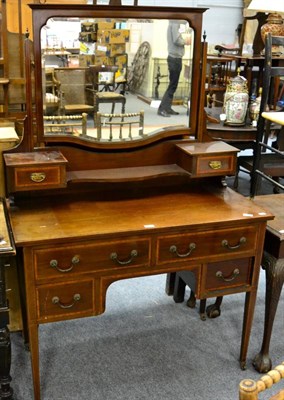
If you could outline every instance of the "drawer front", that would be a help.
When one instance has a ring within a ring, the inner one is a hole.
[[[236,254],[247,253],[253,255],[255,250],[257,235],[256,228],[255,226],[218,231],[210,231],[206,233],[193,233],[177,235],[162,237],[158,239],[158,257],[157,264],[181,262],[186,262],[200,258],[206,261],[209,257],[227,254],[232,256]]]
[[[15,168],[14,174],[15,178],[14,189],[19,191],[30,190],[37,190],[46,188],[61,187],[65,186],[65,166],[55,165],[50,166],[38,167],[19,167]]]
[[[197,175],[216,175],[225,174],[234,173],[235,169],[235,155],[229,154],[228,155],[204,156],[198,157],[197,161],[196,172]]]
[[[77,314],[81,316],[94,314],[94,299],[93,280],[88,280],[84,281],[64,284],[47,285],[39,286],[37,289],[37,302],[38,318],[41,320],[55,319],[60,319],[69,315],[70,317],[75,318]]]
[[[226,261],[222,262],[217,262],[205,264],[203,274],[205,278],[203,293],[207,293],[211,291],[224,289],[229,288],[236,288],[242,286],[251,286],[252,270],[252,260],[249,258],[239,259]]]
[[[36,279],[39,280],[49,278],[54,278],[91,272],[107,269],[117,269],[129,267],[139,267],[142,265],[149,266],[150,262],[150,239],[141,239],[139,240],[132,240],[104,242],[88,242],[84,244],[68,244],[51,248],[43,248],[34,250],[34,259]]]

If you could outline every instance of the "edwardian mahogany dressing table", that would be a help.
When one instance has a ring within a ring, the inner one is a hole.
[[[23,141],[17,148],[5,154],[7,184],[9,199],[9,213],[17,250],[19,267],[24,273],[27,325],[30,345],[35,399],[40,400],[39,346],[38,325],[49,322],[98,315],[104,312],[107,287],[114,281],[127,278],[186,270],[194,272],[193,287],[197,299],[246,292],[240,356],[241,367],[245,369],[246,357],[254,310],[266,221],[274,218],[252,202],[222,185],[223,176],[235,173],[237,149],[222,142],[202,142],[203,99],[200,94],[202,82],[200,69],[202,14],[205,10],[197,8],[179,8],[39,5],[33,4],[35,80],[37,89],[42,85],[40,30],[50,17],[100,19],[110,18],[139,20],[147,15],[147,24],[166,22],[170,19],[183,19],[188,21],[194,33],[193,45],[190,123],[188,127],[170,127],[145,136],[127,140],[106,141],[65,134],[44,136],[42,90],[36,90],[36,132],[33,131],[33,106],[29,104]],[[31,47],[27,45],[26,54],[29,60]]]

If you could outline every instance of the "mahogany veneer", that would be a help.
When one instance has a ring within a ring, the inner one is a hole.
[[[82,198],[41,199],[41,201],[23,201],[10,208],[11,223],[18,251],[23,253],[23,266],[25,278],[28,325],[33,375],[35,400],[40,400],[39,348],[38,325],[42,323],[98,315],[104,312],[107,287],[113,282],[121,279],[186,270],[195,272],[197,298],[221,296],[246,291],[244,319],[240,357],[241,367],[244,368],[252,323],[259,274],[262,248],[267,220],[274,217],[251,201],[227,188],[207,187],[199,183],[181,191],[169,192],[160,190],[160,194],[144,195],[130,199],[97,200]],[[227,276],[232,274],[237,267],[239,271],[234,280],[226,280]]]

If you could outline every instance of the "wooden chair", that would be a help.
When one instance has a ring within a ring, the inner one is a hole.
[[[63,68],[55,68],[54,73],[55,79],[60,82],[60,87],[62,99],[62,106],[61,115],[73,115],[77,114],[82,115],[82,113],[92,114],[94,119],[94,107],[93,102],[89,101],[87,94],[88,83],[89,85],[88,79],[87,68]]]
[[[239,387],[239,400],[259,400],[258,394],[271,388],[275,384],[281,381],[284,377],[284,362],[277,366],[272,370],[265,375],[263,375],[260,379],[256,381],[251,379],[245,379],[240,382]],[[273,400],[284,400],[284,387],[279,392],[271,397],[266,399]]]
[[[131,140],[138,137],[143,137],[144,133],[144,111],[142,110],[136,113],[114,114],[105,114],[98,112],[97,115],[97,139],[99,140],[103,139],[103,135],[107,140],[112,141],[113,139],[124,140]],[[104,135],[104,127],[108,128],[105,131],[107,130],[106,134]],[[134,132],[134,127],[137,129]]]
[[[124,114],[125,112],[126,97],[122,94],[115,92],[116,85],[115,78],[115,74],[119,68],[117,66],[99,65],[90,65],[89,68],[92,85],[92,89],[87,89],[92,93],[93,97],[94,107],[94,113],[95,125],[97,125],[97,114],[99,111],[99,105],[102,103],[111,103],[111,114],[114,114],[115,107],[116,103],[121,104],[121,113]]]
[[[278,45],[284,47],[284,37],[274,36],[267,33],[265,45],[265,62],[263,74],[263,84],[262,97],[260,107],[260,113],[257,126],[257,131],[254,151],[252,156],[243,156],[238,158],[238,165],[251,173],[251,184],[250,193],[251,197],[255,196],[260,187],[261,177],[273,184],[274,192],[278,192],[280,189],[284,190],[284,186],[280,183],[279,179],[284,176],[284,114],[283,109],[279,111],[272,111],[266,112],[267,109],[275,109],[274,99],[276,98],[274,92],[280,88],[279,85],[275,85],[275,81],[279,83],[279,77],[284,77],[284,66],[274,66],[272,63],[272,46]],[[278,132],[276,141],[272,146],[268,145],[268,137],[271,127],[273,122],[275,131]]]

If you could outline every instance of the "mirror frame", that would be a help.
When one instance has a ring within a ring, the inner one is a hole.
[[[195,140],[198,140],[199,134],[198,116],[201,94],[201,69],[200,65],[202,52],[201,34],[203,13],[208,9],[204,8],[187,8],[132,6],[87,5],[75,4],[70,5],[48,4],[29,4],[32,10],[33,28],[35,75],[35,100],[36,114],[37,140],[38,144],[62,142],[79,143],[89,147],[96,147],[96,141],[85,141],[85,139],[79,138],[58,136],[44,136],[43,115],[42,65],[41,36],[41,30],[49,18],[105,18],[119,19],[123,18],[144,19],[146,15],[148,19],[187,20],[194,33],[192,67],[192,77],[190,101],[189,126],[183,129],[170,130],[166,134],[167,137],[171,137],[183,135],[188,137],[193,136]],[[161,135],[158,132],[154,139],[159,139]],[[135,140],[131,145],[135,146]]]

